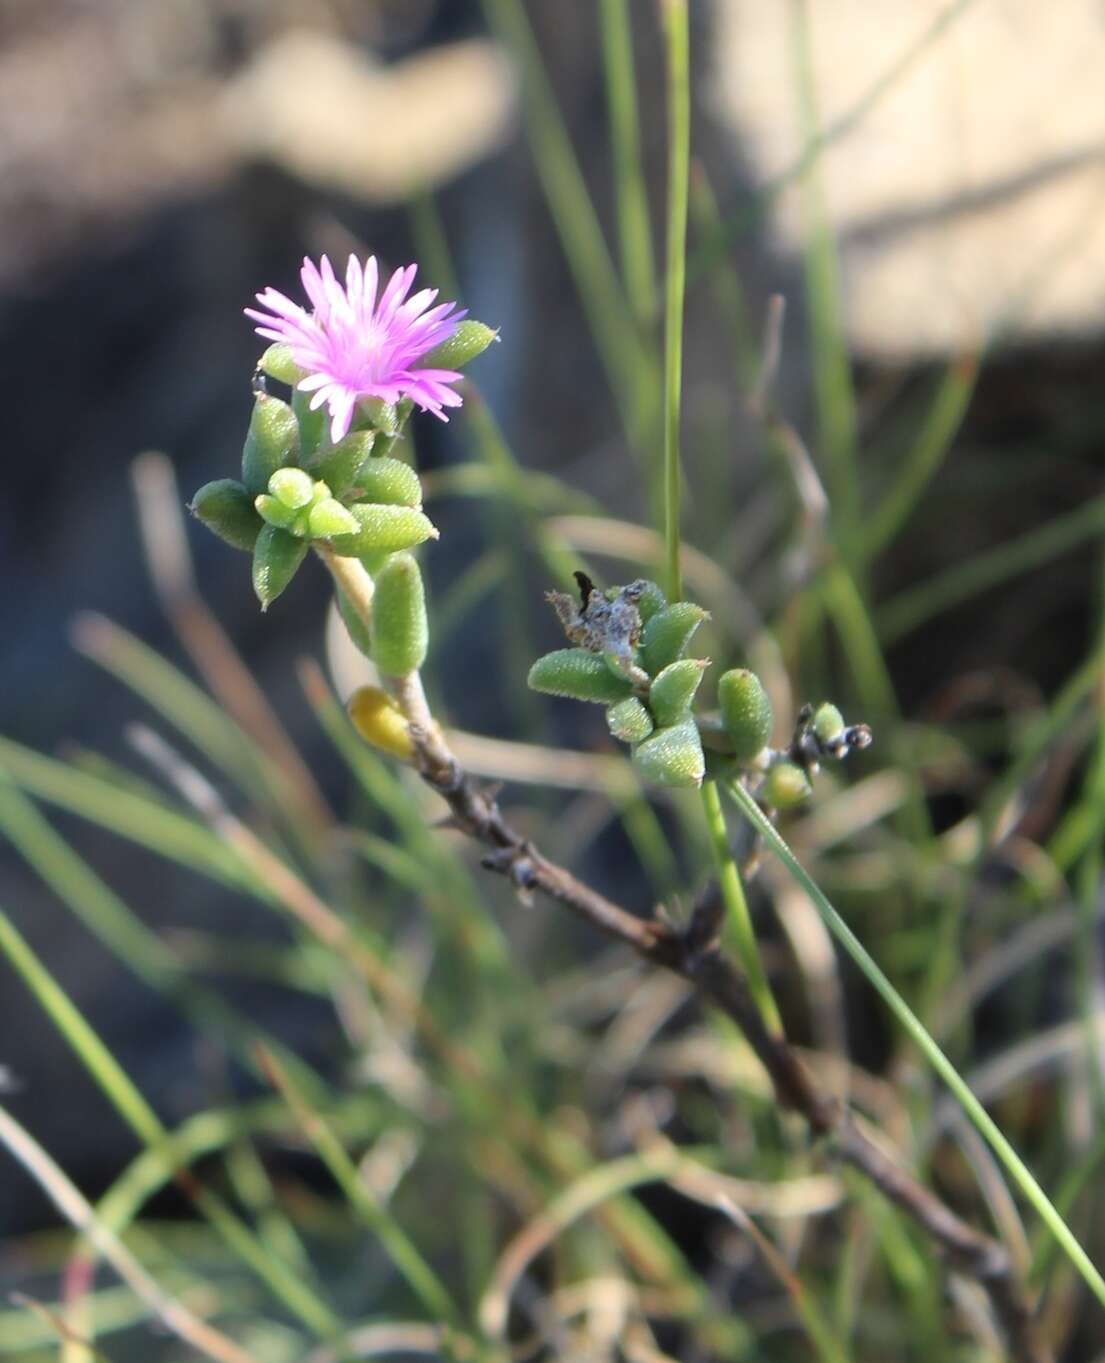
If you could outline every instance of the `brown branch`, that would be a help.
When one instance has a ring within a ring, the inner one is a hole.
[[[956,1268],[980,1282],[1006,1332],[1012,1355],[1023,1363],[1049,1363],[1051,1355],[1036,1326],[1033,1311],[1007,1250],[995,1239],[971,1227],[897,1163],[864,1131],[849,1107],[822,1088],[786,1041],[767,1029],[740,972],[722,952],[717,941],[723,910],[716,893],[699,902],[685,930],[655,918],[642,919],[607,899],[548,858],[507,823],[493,795],[481,790],[458,764],[436,731],[428,740],[417,728],[413,729],[421,777],[446,800],[454,826],[489,849],[482,865],[505,876],[524,898],[540,892],[654,964],[675,972],[693,985],[698,994],[737,1024],[770,1076],[780,1104],[803,1115],[814,1134],[827,1140],[836,1157],[858,1170],[932,1238]]]

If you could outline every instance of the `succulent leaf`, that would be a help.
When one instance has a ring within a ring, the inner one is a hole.
[[[709,661],[705,659],[682,659],[668,665],[653,679],[649,692],[649,707],[658,727],[670,726],[686,718]]]
[[[390,676],[403,676],[420,668],[425,660],[428,648],[429,632],[423,583],[418,563],[409,553],[397,553],[387,560],[376,575],[371,628],[372,654],[381,672]]]
[[[733,754],[740,762],[751,762],[770,740],[774,722],[773,711],[770,699],[758,676],[747,669],[731,669],[723,674],[718,683],[718,698],[723,723],[732,744]]]
[[[256,399],[243,449],[242,462],[242,480],[248,492],[254,497],[268,490],[270,478],[280,468],[296,464],[300,450],[298,425],[292,408],[280,399],[260,393]]]
[[[551,652],[536,660],[528,675],[528,686],[537,691],[579,700],[610,704],[623,700],[633,694],[631,684],[611,671],[602,657],[581,648],[568,648]]]
[[[255,591],[264,611],[288,586],[302,562],[307,550],[307,543],[282,529],[266,524],[259,533],[254,550],[252,578]]]
[[[334,536],[332,546],[340,555],[358,557],[367,555],[405,550],[437,536],[437,530],[422,512],[411,507],[370,503],[356,503],[349,508],[360,527],[355,534]]]
[[[693,602],[676,602],[662,609],[652,616],[642,631],[639,649],[639,659],[645,670],[654,677],[670,664],[680,658],[698,626],[708,613]]]
[[[658,784],[671,787],[700,786],[705,773],[705,759],[697,727],[693,718],[688,718],[674,725],[657,729],[634,749],[633,761],[644,777]]]
[[[645,705],[636,696],[631,696],[609,707],[606,712],[606,718],[611,734],[616,738],[627,743],[640,743],[652,733],[654,726],[652,717]]]
[[[205,484],[196,492],[190,505],[191,512],[224,541],[236,548],[252,551],[262,526],[262,521],[247,490],[241,483],[231,479],[220,479]]]

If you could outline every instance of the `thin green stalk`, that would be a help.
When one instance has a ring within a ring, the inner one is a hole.
[[[738,783],[730,783],[725,788],[760,836],[807,895],[829,929],[885,1003],[892,1014],[960,1104],[969,1120],[989,1143],[1003,1166],[1039,1215],[1101,1305],[1105,1307],[1105,1281],[1019,1155],[947,1057],[869,953],[810,876],[746,789]]]
[[[390,1211],[377,1200],[339,1139],[329,1125],[313,1107],[270,1053],[263,1050],[262,1061],[274,1084],[294,1114],[303,1131],[338,1184],[352,1208],[373,1233],[396,1269],[435,1321],[448,1321],[456,1328],[462,1328],[461,1313],[444,1285]]]
[[[650,391],[653,362],[642,344],[622,292],[602,231],[521,0],[482,0],[490,27],[514,54],[521,71],[520,84],[536,168],[545,199],[623,421],[632,443],[638,446],[652,421]]]
[[[762,962],[738,867],[734,859],[716,782],[710,778],[701,786],[701,795],[721,891],[726,908],[729,928],[744,969],[752,996],[765,1022],[772,1031],[782,1034],[782,1022]]]
[[[70,908],[84,926],[140,979],[192,1019],[199,1028],[213,1028],[247,1064],[251,1064],[250,1046],[257,1041],[258,1024],[241,1016],[219,995],[191,977],[173,951],[97,876],[41,814],[35,805],[7,780],[0,767],[0,835],[7,839],[48,887]],[[268,1044],[279,1049],[283,1063],[294,1068],[299,1082],[317,1091],[320,1083],[308,1066],[273,1039]]]
[[[962,422],[975,390],[980,367],[978,355],[967,355],[953,361],[938,388],[915,440],[901,461],[898,476],[881,502],[866,520],[858,538],[860,556],[865,559],[872,557],[888,544],[909,517],[929,483],[940,467]]]
[[[655,320],[657,306],[655,266],[638,126],[638,105],[628,0],[601,0],[600,13],[622,273],[629,305],[643,334]]]
[[[974,596],[1042,565],[1105,531],[1105,496],[1099,496],[1075,510],[1051,520],[1048,524],[975,556],[967,562],[941,573],[902,593],[876,611],[875,621],[884,646],[891,644],[934,616]]]
[[[859,498],[856,470],[857,422],[854,391],[844,330],[840,266],[822,191],[816,158],[811,160],[802,177],[806,232],[804,262],[819,441],[826,467],[826,477],[834,518],[846,548],[858,522]],[[810,47],[808,0],[790,0],[793,19],[793,41],[803,138],[807,147],[817,140],[820,133]]]
[[[5,914],[0,909],[0,949],[105,1096],[137,1137],[152,1148],[170,1141],[170,1134],[108,1048],[47,970]],[[288,1309],[321,1338],[332,1338],[341,1330],[339,1319],[298,1274],[268,1250],[218,1196],[196,1183],[189,1192],[196,1204],[229,1246],[259,1275]]]
[[[726,256],[717,262],[712,273],[710,292],[712,299],[731,335],[734,348],[734,370],[742,394],[752,391],[761,362],[761,338],[754,334],[749,315],[748,303],[740,276],[732,261]],[[691,170],[690,208],[691,222],[697,238],[710,239],[719,229],[722,222],[715,192],[701,159],[695,158]]]
[[[667,253],[665,306],[664,415],[664,526],[666,574],[669,599],[678,601],[682,595],[680,556],[680,501],[681,497],[680,434],[682,367],[682,341],[686,262],[686,238],[689,188],[690,124],[689,29],[686,0],[660,0],[667,61],[669,126]]]

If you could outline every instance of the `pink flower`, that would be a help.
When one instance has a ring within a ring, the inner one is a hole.
[[[343,288],[325,254],[319,267],[305,257],[301,273],[302,286],[314,309],[311,313],[271,287],[256,296],[266,312],[248,308],[243,311],[260,324],[257,334],[288,345],[296,365],[309,372],[296,387],[312,393],[311,410],[329,405],[331,438],[336,443],[348,433],[358,399],[371,396],[393,404],[405,396],[442,420],[448,420],[442,408],[461,406],[462,398],[449,386],[462,376],[450,370],[416,367],[418,359],[450,337],[465,314],[451,302],[431,307],[438,290],[425,289],[407,298],[418,267],[413,264],[395,271],[377,299],[378,268],[375,256],[364,263],[350,255]]]

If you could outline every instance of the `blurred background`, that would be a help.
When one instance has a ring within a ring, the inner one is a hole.
[[[616,6],[537,0],[284,0],[0,0],[0,368],[7,393],[5,494],[0,501],[0,733],[0,770],[37,801],[69,845],[188,970],[335,1080],[399,1095],[402,1082],[373,1072],[326,970],[308,987],[262,964],[289,946],[289,928],[266,905],[108,829],[113,789],[176,804],[125,740],[130,720],[153,722],[168,684],[104,618],[197,679],[196,660],[149,572],[151,554],[177,562],[172,515],[203,481],[236,474],[259,344],[241,310],[268,284],[296,296],[302,255],[376,253],[388,269],[418,259],[422,276],[502,333],[472,372],[465,418],[414,426],[441,539],[423,559],[441,620],[429,669],[446,715],[464,731],[531,744],[509,797],[549,822],[562,855],[633,906],[696,885],[695,835],[663,800],[651,813],[676,846],[667,872],[610,813],[602,788],[544,791],[537,746],[616,757],[601,716],[519,695],[528,658],[556,640],[544,602],[553,540],[616,583],[648,567],[655,548],[632,529],[656,523],[648,472],[659,444],[655,380],[667,157],[663,47],[653,3],[628,3],[640,160],[653,244],[633,247],[608,107]],[[968,1072],[1046,1032],[1053,1047],[995,1091],[1047,1184],[1097,1146],[1101,777],[1097,743],[1105,435],[1105,9],[1095,0],[1048,8],[1017,0],[789,3],[697,0],[692,5],[692,194],[684,396],[685,538],[716,564],[708,654],[723,664],[768,649],[799,701],[830,694],[879,738],[848,778],[866,782],[860,808],[842,807],[851,852],[814,819],[838,809],[836,785],[794,834],[906,996],[932,1007],[930,963],[950,991],[1022,928],[1052,925],[1022,942],[1023,961],[952,1042]],[[254,1089],[238,1063],[72,913],[58,858],[10,813],[0,820],[0,903],[168,1126]],[[243,558],[190,522],[186,538],[197,585],[311,771],[325,815],[384,830],[305,698],[298,659],[324,660],[343,690],[342,645],[325,642],[326,582],[310,571],[262,618]],[[137,1149],[134,1139],[8,966],[0,964],[0,1059],[10,1107],[90,1197],[103,1193]],[[796,1035],[887,1077],[912,1073],[858,982],[802,954],[829,950],[797,910],[781,930],[766,904],[783,893],[764,881],[757,911],[786,978]],[[4,1158],[0,1172],[0,1285],[57,1295],[58,1217],[28,1177]],[[534,988],[587,967],[606,949],[545,910],[519,918],[502,888],[477,880]],[[657,1213],[690,1255],[718,1252],[718,1295],[748,1291],[747,1263],[686,1212],[662,1203]],[[1054,1315],[1064,1359],[1100,1357],[1105,1329],[1068,1283]],[[787,315],[766,418],[754,402],[770,298],[782,294]],[[271,1159],[306,1198],[321,1197],[317,1172],[286,1142]],[[192,736],[180,742],[243,816],[268,829]],[[392,918],[414,977],[439,970],[415,923]],[[555,1024],[574,1034],[581,1067],[607,1016],[586,1007]],[[587,1126],[608,1103],[584,1084],[548,1090]],[[775,439],[784,418],[808,448],[830,505]],[[540,1012],[501,1030],[541,1074]],[[763,1357],[808,1357],[770,1320],[756,1325]],[[960,1158],[936,1172],[968,1212],[980,1204]],[[412,898],[362,875],[364,918]],[[1092,1161],[1076,1205],[1079,1227],[1093,1227],[1102,1202]],[[93,782],[79,796],[25,750],[60,759]],[[854,570],[859,617],[827,586],[838,561]],[[153,462],[135,488],[134,459],[145,450],[167,454],[177,485]],[[188,1221],[188,1205],[165,1193],[154,1215]],[[137,1358],[185,1357],[137,1334]],[[292,1333],[257,1358],[302,1358]],[[505,757],[479,752],[487,774],[516,775]],[[498,1244],[517,1214],[487,1212]],[[687,1025],[674,1000],[655,1031]],[[7,1354],[38,1358],[32,1331]],[[875,1327],[853,1356],[887,1346]],[[470,1004],[455,979],[445,1011]],[[583,1143],[610,1153],[600,1123]]]

